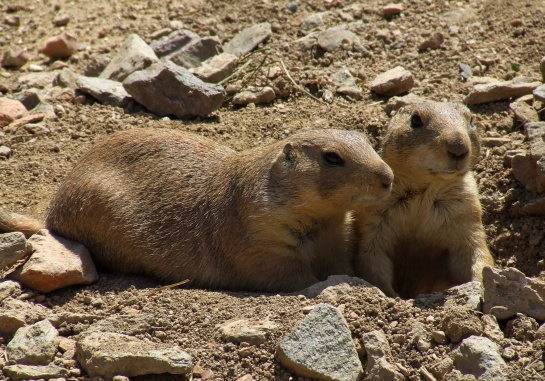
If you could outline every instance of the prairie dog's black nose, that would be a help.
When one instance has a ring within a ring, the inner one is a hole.
[[[447,145],[447,151],[450,157],[454,159],[464,159],[469,154],[469,150],[468,145],[464,142],[460,140],[455,140],[457,141],[452,142]]]
[[[393,182],[394,176],[393,172],[389,167],[385,166],[386,167],[382,168],[378,175],[379,178],[382,184],[383,188],[390,188]]]

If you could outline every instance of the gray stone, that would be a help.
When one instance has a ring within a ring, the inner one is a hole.
[[[25,51],[13,50],[4,51],[4,52],[0,61],[0,65],[3,67],[19,68],[24,65],[28,62],[28,55]]]
[[[47,318],[51,323],[54,327],[58,328],[64,325],[71,325],[85,322],[90,323],[103,319],[104,317],[100,315],[95,314],[83,313],[73,313],[66,311],[64,311],[57,314],[49,315],[48,314]],[[94,324],[88,330],[93,330]],[[121,315],[120,318],[122,320],[123,315]],[[119,333],[125,333],[124,331]]]
[[[33,249],[31,244],[26,239],[23,233],[17,232],[0,234],[0,270],[4,270],[31,254]]]
[[[163,57],[163,60],[168,60],[178,65],[189,69],[200,66],[203,62],[212,57],[213,57],[221,52],[221,43],[217,37],[207,37],[192,41],[178,50],[168,55]]]
[[[136,101],[161,117],[169,115],[174,115],[179,118],[197,116],[203,116],[209,114],[219,108],[222,104],[224,96],[223,87],[219,85],[205,83],[185,69],[171,62],[157,63],[149,68],[132,74],[123,83],[126,90]]]
[[[362,90],[357,84],[354,78],[346,67],[344,67],[338,71],[331,76],[332,83],[337,87],[336,92],[342,94],[347,95],[355,99],[362,99]]]
[[[272,35],[271,24],[267,22],[257,24],[245,29],[239,33],[230,41],[225,45],[224,50],[227,53],[232,54],[238,57],[241,57],[249,53],[256,48],[259,44],[267,41],[270,37]]]
[[[382,297],[385,297],[381,290],[375,287],[368,282],[360,278],[347,275],[330,275],[325,281],[319,282],[301,291],[301,294],[309,298],[321,297],[328,300],[333,303],[340,297],[348,294],[353,291],[353,286],[361,285],[372,289],[372,292]]]
[[[277,356],[280,362],[287,368],[304,377],[318,378],[325,380],[354,381],[359,380],[363,373],[362,365],[359,360],[358,355],[347,324],[340,312],[335,307],[325,304],[318,304],[300,324],[280,342],[277,348]]]
[[[145,69],[154,63],[158,61],[158,59],[152,48],[145,43],[137,34],[131,34],[121,46],[117,53],[102,72],[99,77],[118,81],[122,81],[133,72]]]
[[[329,12],[322,12],[320,13],[311,14],[311,15],[304,19],[300,26],[302,30],[307,32],[312,30],[314,29],[321,28],[325,26],[325,19]]]
[[[523,124],[523,125],[530,122],[539,122],[539,116],[535,109],[527,103],[522,101],[517,100],[517,101],[510,103],[509,107],[513,112],[516,120]]]
[[[472,68],[468,65],[463,63],[461,63],[457,66],[459,66],[460,74],[464,80],[467,80],[473,76],[471,69]]]
[[[57,71],[53,71],[49,72],[30,73],[19,77],[17,87],[14,91],[20,91],[26,89],[34,88],[43,89],[47,89],[51,88],[54,80],[57,76],[59,72]]]
[[[545,191],[545,160],[543,157],[536,161],[531,154],[524,151],[517,153],[516,151],[511,159],[511,165],[514,177],[529,191],[541,193]]]
[[[433,50],[437,49],[442,45],[444,41],[444,37],[443,33],[439,32],[433,33],[430,37],[423,41],[419,44],[418,49],[420,51],[424,51],[429,49]]]
[[[275,323],[267,320],[263,321],[251,321],[242,319],[242,320],[228,321],[217,326],[220,332],[222,340],[237,343],[245,342],[251,345],[257,345],[265,343],[269,338],[271,333],[276,331],[278,327]]]
[[[402,96],[395,96],[389,99],[384,108],[384,110],[390,117],[395,112],[396,112],[401,108],[409,105],[426,101],[426,99],[417,95],[413,94],[409,94]]]
[[[12,151],[9,147],[2,145],[0,147],[0,157],[7,158],[9,158],[11,155]]]
[[[62,88],[71,88],[71,89],[75,88],[76,81],[78,77],[78,74],[67,68],[61,70],[57,76],[53,81],[53,86],[58,86]]]
[[[89,59],[86,63],[83,70],[83,75],[89,77],[98,77],[103,70],[107,67],[111,60],[107,57],[103,55],[97,55]]]
[[[151,43],[150,46],[158,57],[163,57],[181,49],[182,48],[192,42],[200,40],[200,38],[197,34],[186,29],[180,29],[182,30],[177,30]]]
[[[485,103],[497,101],[507,100],[511,98],[516,98],[527,94],[531,94],[534,89],[540,86],[540,82],[520,82],[513,80],[511,81],[500,81],[492,83],[475,85],[470,93],[465,98],[463,102],[468,105]]]
[[[2,370],[4,374],[12,381],[33,380],[63,379],[70,376],[70,372],[66,369],[52,364],[44,366],[18,365],[12,365],[4,366]]]
[[[525,132],[530,148],[529,152],[532,159],[537,160],[545,156],[545,122],[533,122],[525,124],[524,128]]]
[[[533,92],[532,92],[535,99],[541,101],[541,102],[545,102],[545,84],[534,89]]]
[[[371,91],[384,96],[394,96],[409,92],[414,84],[414,78],[410,72],[401,66],[398,66],[379,75],[371,82],[370,87]]]
[[[52,21],[54,25],[58,27],[67,25],[69,23],[70,19],[70,18],[67,14],[61,13],[57,13]]]
[[[21,288],[20,283],[9,280],[0,280],[0,302],[7,298],[11,296],[15,297],[21,294]]]
[[[24,129],[28,132],[33,135],[40,136],[49,135],[50,131],[48,128],[41,124],[29,123],[24,126]]]
[[[483,335],[497,343],[501,343],[504,338],[503,332],[499,326],[497,319],[494,315],[488,314],[484,314],[481,318],[483,325]]]
[[[535,337],[538,326],[539,326],[536,320],[523,314],[517,314],[516,318],[508,321],[506,325],[506,337],[513,338],[519,341],[533,341]]]
[[[384,332],[380,331],[372,331],[362,335],[362,340],[368,357],[366,370],[365,371],[366,376],[365,381],[402,381],[406,379],[399,371],[392,362],[390,348]]]
[[[46,365],[51,362],[57,350],[59,341],[58,336],[58,332],[48,320],[44,320],[29,326],[19,328],[12,339],[7,346],[6,352],[9,358],[21,364],[30,365]]]
[[[34,289],[40,292],[49,292],[72,285],[81,284],[89,284],[95,282],[98,278],[98,274],[95,267],[88,250],[81,244],[56,235],[50,232],[46,229],[42,229],[32,236],[29,241],[35,249],[29,260],[13,274],[14,279],[26,286]]]
[[[223,53],[214,57],[200,66],[191,70],[192,73],[205,82],[214,83],[218,83],[233,73],[238,63],[238,57],[227,53]]]
[[[27,110],[31,110],[37,106],[42,100],[42,94],[40,90],[34,89],[27,89],[29,90],[24,90],[20,92],[15,93],[10,96],[10,98],[17,100],[23,104]]]
[[[159,319],[149,314],[139,314],[137,315],[118,315],[100,320],[89,327],[89,332],[110,332],[123,334],[133,336],[146,333],[153,327],[165,327],[168,323]]]
[[[92,332],[84,335],[77,343],[76,348],[77,360],[85,371],[92,377],[101,376],[109,379],[116,375],[123,375],[130,377],[144,375],[168,373],[173,374],[186,374],[192,371],[193,365],[191,356],[176,346],[149,342],[145,341],[123,334],[107,332]]]
[[[505,376],[503,368],[505,364],[496,344],[488,338],[475,336],[472,336],[465,339],[453,352],[454,367],[464,374],[470,374],[474,376],[479,380],[485,381],[502,380]]]
[[[446,374],[450,372],[454,367],[454,363],[450,357],[447,357],[443,359],[434,364],[430,367],[430,372],[431,372],[433,376],[435,376],[437,380],[443,380]]]
[[[458,286],[453,287],[445,291],[445,307],[451,307],[456,306],[465,307],[475,311],[482,311],[482,301],[484,293],[484,289],[480,281],[474,281],[472,282],[468,282]]]
[[[318,34],[317,38],[317,42],[321,49],[328,52],[332,51],[340,47],[343,42],[347,43],[353,46],[355,44],[360,44],[359,38],[351,31],[346,29],[346,26],[339,26],[330,28]]]
[[[102,78],[79,76],[76,81],[77,88],[82,92],[90,95],[101,103],[117,107],[125,107],[131,98],[120,82],[110,80]]]
[[[423,323],[417,321],[413,321],[411,329],[407,336],[408,342],[414,345],[419,351],[424,352],[428,350],[432,347],[431,336],[426,327]]]
[[[512,318],[517,312],[525,314],[538,320],[545,320],[545,282],[535,278],[529,278],[517,269],[513,268],[509,268],[498,270],[488,267],[483,269],[483,282],[485,290],[484,295],[484,304],[483,309],[484,313],[494,315],[500,320]]]
[[[253,87],[241,92],[236,94],[233,98],[232,102],[236,105],[247,105],[251,103],[257,104],[268,103],[273,101],[276,97],[275,90],[268,86],[257,88]]]
[[[443,329],[449,338],[454,343],[460,342],[463,339],[472,335],[480,335],[483,331],[483,324],[475,312],[464,307],[453,307],[448,310],[443,320],[442,325]]]
[[[545,56],[541,59],[540,64],[540,69],[542,76],[542,77],[545,82]]]
[[[2,307],[0,310],[0,336],[8,337],[12,337],[18,329],[28,324],[32,324],[45,318],[49,311],[44,306],[37,304],[21,300],[10,298],[5,298],[2,303]],[[20,294],[20,290],[11,295],[16,296]]]

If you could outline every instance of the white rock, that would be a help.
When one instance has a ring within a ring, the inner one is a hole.
[[[31,365],[46,365],[51,362],[57,350],[59,341],[57,331],[48,320],[44,320],[29,326],[19,328],[12,339],[7,346],[6,352],[9,358],[20,364]]]
[[[480,380],[487,381],[503,380],[505,375],[503,368],[505,364],[496,344],[488,338],[476,336],[472,336],[463,340],[461,344],[453,351],[454,364],[457,369],[464,374],[471,374]]]
[[[242,320],[228,321],[217,326],[223,340],[240,343],[245,342],[251,345],[257,345],[265,343],[269,338],[271,333],[277,330],[278,326],[274,323],[268,320],[262,321],[251,321],[243,319]]]

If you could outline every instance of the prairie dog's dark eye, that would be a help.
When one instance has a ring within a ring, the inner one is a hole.
[[[411,116],[411,128],[419,128],[423,127],[424,124],[420,116],[420,115],[416,113]]]
[[[344,161],[337,153],[333,152],[325,152],[323,155],[324,159],[328,165],[340,166],[344,165]]]

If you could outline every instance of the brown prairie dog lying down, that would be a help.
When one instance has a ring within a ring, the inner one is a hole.
[[[364,203],[380,200],[389,194],[393,177],[392,171],[371,147],[363,134],[354,131],[326,130],[301,132],[274,144],[239,152],[194,134],[169,130],[148,130],[134,129],[115,134],[98,143],[82,158],[60,186],[46,217],[46,226],[56,233],[86,245],[100,268],[115,272],[150,275],[172,283],[188,278],[193,286],[217,289],[260,291],[293,291],[302,289],[332,274],[352,274],[354,249],[348,212]]]
[[[359,209],[355,214],[356,233],[359,237],[359,246],[356,261],[356,274],[380,288],[389,296],[413,297],[419,294],[443,290],[455,285],[474,280],[482,281],[482,268],[494,265],[493,259],[487,247],[485,234],[481,219],[482,212],[476,182],[470,169],[479,159],[480,146],[477,129],[472,123],[472,117],[469,110],[461,104],[428,101],[408,106],[399,110],[390,123],[381,143],[381,156],[394,172],[394,182],[391,193],[388,197]]]

